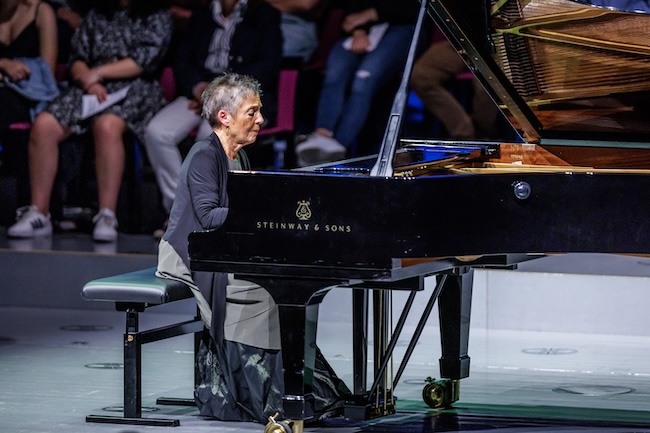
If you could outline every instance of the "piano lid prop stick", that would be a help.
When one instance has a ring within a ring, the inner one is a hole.
[[[426,10],[427,0],[422,0],[413,38],[410,45],[409,52],[405,66],[401,82],[392,105],[391,112],[378,157],[370,173],[370,176],[389,177],[393,175],[392,161],[396,150],[397,140],[401,127],[401,118],[406,106],[408,84],[413,66],[419,38]]]

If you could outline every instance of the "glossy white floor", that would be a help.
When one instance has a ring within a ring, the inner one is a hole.
[[[511,432],[597,431],[650,433],[650,337],[644,312],[648,297],[641,292],[647,285],[646,260],[597,256],[577,259],[571,267],[565,259],[549,258],[546,264],[528,264],[516,272],[477,270],[470,342],[471,376],[461,382],[460,400],[449,410],[439,411],[428,408],[420,399],[425,377],[438,375],[439,338],[435,312],[430,319],[396,390],[398,414],[365,422],[340,419],[304,428],[306,432],[387,432],[480,431],[499,429]],[[157,397],[191,397],[193,366],[191,337],[184,336],[146,345],[143,351],[143,402],[146,416],[178,418],[182,424],[177,428],[85,423],[85,415],[115,413],[121,404],[123,313],[104,310],[77,308],[73,309],[0,305],[0,433],[73,433],[196,432],[263,432],[264,425],[222,422],[200,418],[192,408],[155,405]],[[351,363],[350,325],[346,305],[350,293],[337,288],[327,295],[320,309],[318,345],[344,381],[350,383]],[[180,313],[157,313],[152,310],[140,316],[142,329],[176,320]],[[576,273],[562,274],[547,271],[565,266]],[[431,290],[429,285],[416,304],[422,306]],[[407,339],[416,324],[410,320],[403,337]],[[395,369],[407,342],[398,345]],[[11,295],[0,280],[2,299]],[[403,297],[396,293],[394,301],[398,307]]]

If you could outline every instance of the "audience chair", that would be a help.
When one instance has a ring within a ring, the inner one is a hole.
[[[319,43],[309,62],[304,66],[303,70],[308,71],[317,71],[324,72],[331,49],[343,35],[342,24],[344,17],[344,9],[335,7],[328,11],[322,19],[319,37]]]
[[[294,144],[295,126],[295,109],[296,91],[298,79],[299,69],[282,69],[279,76],[278,95],[278,109],[276,123],[274,126],[262,129],[258,136],[263,139],[266,137],[272,137],[273,141],[274,161],[274,169],[278,170],[285,167],[285,156],[288,150],[293,149]]]
[[[163,68],[159,81],[160,82],[165,100],[169,103],[169,102],[173,101],[176,95],[176,87],[173,69],[170,65]]]

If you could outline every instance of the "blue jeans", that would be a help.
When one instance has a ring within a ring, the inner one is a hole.
[[[336,140],[348,149],[352,147],[365,123],[370,112],[371,104],[376,93],[399,73],[403,71],[408,54],[409,46],[414,33],[414,25],[390,25],[384,34],[377,47],[371,52],[359,55],[343,48],[343,39],[337,42],[329,55],[322,89],[319,101],[316,122],[316,127],[332,131]]]

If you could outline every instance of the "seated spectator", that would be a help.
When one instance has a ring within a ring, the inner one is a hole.
[[[16,180],[15,201],[18,207],[29,203],[27,156],[28,130],[25,128],[44,105],[58,94],[58,86],[55,79],[55,68],[57,56],[57,33],[56,20],[52,9],[49,5],[38,0],[1,0],[0,5],[0,102],[0,163],[0,167],[5,174],[9,174]],[[10,197],[2,197],[6,202],[10,202]]]
[[[281,27],[283,38],[283,56],[289,58],[300,58],[305,62],[309,61],[319,43],[317,21],[329,0],[266,0],[275,8],[282,12]]]
[[[0,87],[0,130],[5,130],[12,124],[30,121],[39,102],[47,100],[49,95],[56,92],[56,86],[53,82],[57,56],[57,32],[55,14],[49,5],[38,0],[3,0],[0,4],[0,78],[4,82]],[[39,89],[46,90],[39,101]]]
[[[70,75],[75,84],[67,88],[38,115],[31,130],[29,142],[29,163],[31,190],[31,205],[18,210],[16,223],[7,230],[10,237],[27,238],[52,232],[49,210],[52,190],[58,167],[59,144],[69,136],[91,131],[94,137],[99,210],[94,219],[93,240],[98,241],[114,241],[117,237],[118,222],[115,214],[125,163],[124,134],[130,131],[138,137],[143,138],[145,125],[165,103],[158,79],[159,70],[171,37],[172,22],[164,4],[158,0],[104,0],[85,17],[71,42]],[[95,114],[82,112],[83,99],[96,103],[109,102],[109,106]],[[111,102],[106,98],[119,92],[125,93],[123,99]]]
[[[280,12],[262,0],[241,0],[235,1],[213,0],[209,7],[195,9],[190,18],[173,65],[178,97],[154,116],[147,126],[144,141],[148,157],[155,174],[162,196],[163,206],[168,215],[174,200],[182,159],[178,144],[198,127],[198,139],[210,135],[211,129],[207,121],[201,119],[200,113],[201,107],[200,96],[211,80],[227,71],[254,77],[260,82],[264,90],[262,97],[266,118],[273,124],[277,109],[277,88],[282,57],[282,37],[280,27]],[[155,237],[161,236],[161,230],[156,230]]]
[[[415,62],[410,80],[411,87],[427,109],[439,119],[452,139],[470,139],[493,138],[499,111],[496,105],[477,79],[473,77],[473,98],[471,116],[465,108],[450,91],[447,86],[448,82],[459,74],[468,70],[467,66],[449,41],[443,39],[432,43],[426,51]]]
[[[165,63],[168,66],[172,64],[178,50],[178,47],[185,33],[189,19],[193,10],[200,7],[205,7],[209,5],[210,0],[171,0],[169,10],[174,24],[171,44],[167,56]]]
[[[345,15],[342,26],[347,35],[335,45],[329,55],[319,101],[315,125],[316,129],[307,140],[295,146],[298,165],[307,165],[337,160],[344,157],[352,148],[369,115],[372,101],[377,92],[402,72],[408,55],[408,48],[413,37],[420,4],[415,0],[400,2],[388,0],[353,0],[345,4]]]

